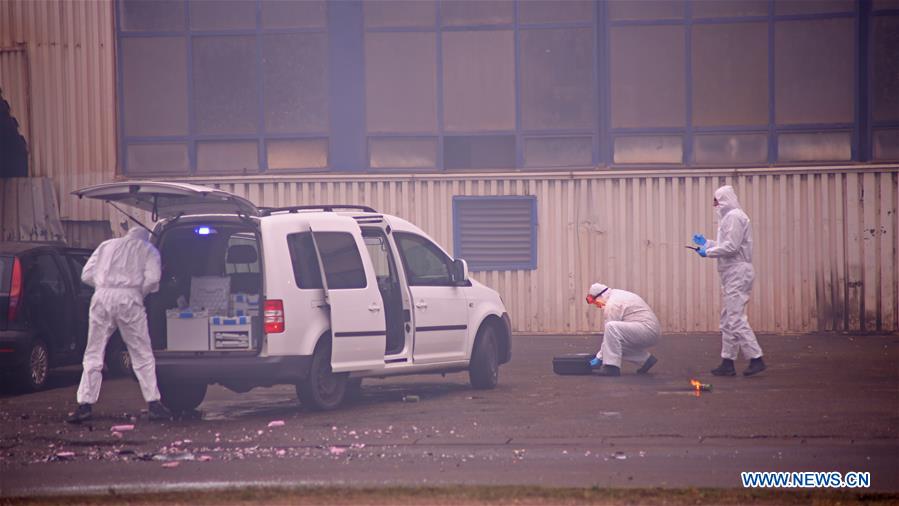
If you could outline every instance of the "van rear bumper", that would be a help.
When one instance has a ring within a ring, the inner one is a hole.
[[[258,386],[280,384],[293,384],[308,377],[312,356],[282,356],[266,357],[250,356],[228,357],[175,357],[156,354],[156,372],[161,381],[185,381],[228,384],[233,383],[251,383]]]

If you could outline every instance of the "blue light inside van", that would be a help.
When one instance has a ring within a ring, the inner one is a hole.
[[[194,229],[195,234],[198,235],[204,236],[216,233],[215,229],[212,228],[208,226],[199,226]]]

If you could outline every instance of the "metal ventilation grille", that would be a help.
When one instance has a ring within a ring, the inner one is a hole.
[[[456,258],[466,259],[471,270],[476,271],[499,270],[531,270],[536,268],[536,196],[502,196],[500,197],[454,197],[453,203],[454,221],[454,252]]]

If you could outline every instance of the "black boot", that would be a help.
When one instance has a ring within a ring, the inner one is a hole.
[[[66,420],[68,423],[77,424],[91,419],[92,415],[92,406],[89,404],[79,404],[77,408]]]
[[[596,375],[602,376],[613,377],[620,376],[620,367],[604,364],[597,370]]]
[[[716,376],[735,376],[736,374],[734,365],[734,361],[730,359],[722,359],[721,364],[710,372]]]
[[[149,420],[153,421],[172,420],[172,414],[161,402],[157,401],[152,402],[148,403],[148,414]]]
[[[765,370],[766,366],[764,362],[762,356],[751,360],[747,369],[743,371],[743,376],[751,376],[759,373]]]
[[[650,369],[657,363],[657,359],[654,355],[650,355],[641,367],[637,370],[637,374],[647,374]]]

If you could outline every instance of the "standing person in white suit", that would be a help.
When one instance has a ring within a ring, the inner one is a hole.
[[[620,376],[620,369],[623,360],[640,365],[637,374],[646,374],[658,360],[646,350],[656,344],[660,337],[660,325],[656,316],[646,302],[639,296],[631,292],[619,289],[612,289],[601,283],[594,283],[588,291],[587,302],[602,309],[605,323],[602,347],[590,364],[594,368],[599,368],[598,372],[599,376]]]
[[[734,363],[741,351],[751,362],[743,374],[748,377],[766,370],[761,348],[753,331],[748,322],[746,311],[755,275],[752,263],[752,231],[750,218],[741,208],[734,188],[726,184],[715,191],[713,203],[719,217],[719,226],[716,240],[707,239],[701,234],[694,234],[693,240],[699,247],[696,252],[702,257],[716,258],[720,281],[722,301],[720,324],[722,339],[721,364],[710,372],[717,376],[736,376]]]
[[[148,405],[148,412],[151,420],[170,419],[172,414],[161,404],[156,377],[155,362],[148,330],[146,312],[142,301],[148,294],[158,290],[161,273],[160,252],[149,242],[150,232],[138,226],[130,229],[124,237],[104,241],[94,252],[82,270],[82,281],[95,288],[90,307],[88,340],[83,359],[83,372],[77,394],[78,409],[67,419],[71,423],[78,423],[90,419],[92,415],[92,405],[97,402],[101,388],[105,349],[111,335],[118,328],[130,355],[134,372],[139,382],[143,396]]]

